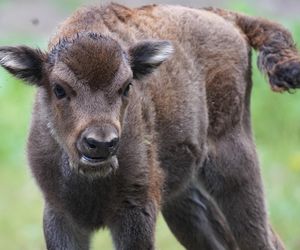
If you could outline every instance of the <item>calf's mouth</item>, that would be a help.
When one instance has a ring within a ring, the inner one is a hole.
[[[92,157],[84,155],[82,155],[80,159],[80,160],[83,164],[90,165],[96,165],[96,166],[110,160],[111,157],[106,158],[104,157]]]
[[[83,155],[81,155],[78,166],[76,167],[79,174],[90,177],[105,177],[115,172],[119,166],[117,156],[115,155],[111,156],[107,158],[97,157],[90,157]]]

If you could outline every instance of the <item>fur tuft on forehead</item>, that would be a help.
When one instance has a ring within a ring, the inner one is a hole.
[[[124,52],[118,42],[111,38],[101,34],[91,33],[83,33],[81,34],[77,34],[75,38],[71,39],[64,38],[60,40],[58,44],[54,46],[49,55],[48,62],[53,65],[58,62],[63,62],[71,69],[78,79],[86,81],[90,86],[91,88],[96,89],[100,87],[103,87],[111,83],[117,72],[124,57]]]

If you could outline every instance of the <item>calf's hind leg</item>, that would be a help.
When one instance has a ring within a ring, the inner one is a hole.
[[[162,210],[163,215],[170,229],[181,244],[188,250],[226,250],[224,249],[233,250],[238,249],[236,243],[225,218],[214,201],[207,195],[201,186],[196,183],[193,183],[184,191],[176,197],[166,203]]]
[[[254,145],[250,136],[245,134],[242,130],[233,132],[224,135],[218,139],[211,141],[210,150],[207,161],[201,169],[199,175],[201,181],[210,194],[214,197],[217,203],[226,217],[240,249],[247,250],[255,250],[259,249],[263,250],[276,249],[273,244],[274,240],[269,225],[265,206],[263,189],[258,160]]]

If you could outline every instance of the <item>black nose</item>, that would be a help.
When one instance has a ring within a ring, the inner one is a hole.
[[[119,139],[117,136],[115,129],[89,129],[83,133],[78,143],[77,142],[77,147],[81,154],[88,160],[104,160],[115,154],[117,150]]]

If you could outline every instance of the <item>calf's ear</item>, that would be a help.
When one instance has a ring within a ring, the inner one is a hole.
[[[168,41],[144,41],[138,43],[129,49],[130,61],[134,79],[140,79],[154,71],[155,69],[170,57],[174,50],[172,44]]]
[[[24,46],[20,46],[16,47],[4,46],[6,47],[0,47],[0,65],[13,75],[18,78],[24,80],[30,84],[40,85],[42,77],[43,65],[46,57],[44,53],[37,49],[32,49],[28,47]]]

